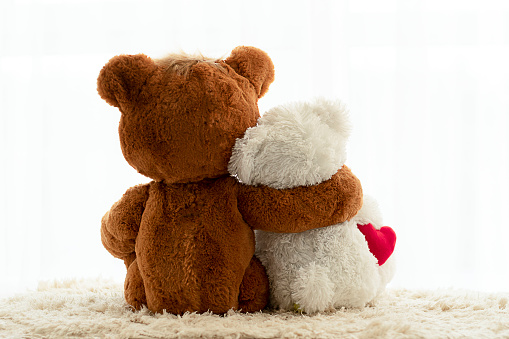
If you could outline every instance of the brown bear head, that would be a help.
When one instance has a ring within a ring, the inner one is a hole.
[[[170,183],[192,182],[228,174],[228,164],[236,139],[242,136],[249,127],[255,126],[259,115],[257,102],[267,91],[274,78],[274,66],[268,55],[257,48],[240,46],[234,49],[226,60],[215,60],[184,55],[171,55],[164,59],[154,60],[142,54],[115,56],[103,67],[98,78],[98,91],[101,97],[111,105],[119,108],[121,114],[119,134],[123,155],[129,164],[142,174],[155,180]]]

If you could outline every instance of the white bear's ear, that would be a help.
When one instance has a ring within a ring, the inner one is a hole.
[[[310,103],[294,103],[273,108],[264,114],[258,121],[258,125],[247,130],[243,138],[237,140],[230,160],[229,169],[230,173],[237,176],[242,183],[253,185],[264,185],[280,189],[306,185],[313,185],[329,179],[334,174],[343,166],[346,160],[346,145],[350,130],[348,114],[343,104],[322,99],[317,99]]]
[[[329,137],[333,139],[336,138],[340,139],[346,143],[351,133],[351,126],[349,117],[349,113],[345,105],[339,101],[333,101],[322,98],[316,98],[312,104],[313,113],[319,117],[322,123],[329,127],[331,130]]]
[[[255,160],[258,153],[263,144],[267,140],[266,130],[255,126],[247,130],[242,138],[237,139],[233,149],[232,155],[229,162],[228,169],[230,173],[238,178],[240,182],[251,185],[255,185],[258,184],[253,181],[253,175],[255,171]]]

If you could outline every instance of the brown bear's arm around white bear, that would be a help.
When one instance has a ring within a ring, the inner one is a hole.
[[[360,209],[362,205],[362,190],[360,182],[348,167],[344,166],[330,179],[317,185],[278,190],[265,186],[258,186],[240,185],[238,201],[238,207],[245,221],[254,229],[282,233],[295,233],[343,222],[352,218]]]
[[[135,250],[135,240],[137,236],[142,216],[149,193],[149,184],[145,184],[132,187],[128,189],[121,199],[115,203],[102,219],[101,226],[101,239],[104,246],[113,256],[123,260],[128,267],[136,257]]]

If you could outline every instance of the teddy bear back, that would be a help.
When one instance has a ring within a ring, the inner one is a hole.
[[[257,126],[248,129],[243,138],[237,140],[229,166],[230,173],[237,176],[241,182],[251,185],[264,185],[278,189],[293,188],[299,186],[318,184],[331,178],[344,164],[346,160],[346,148],[347,140],[350,134],[350,123],[346,107],[338,101],[330,101],[322,98],[318,98],[311,102],[298,102],[274,107],[263,115],[258,121]]]
[[[257,100],[265,94],[274,77],[274,66],[266,53],[253,47],[242,47],[235,48],[227,59],[219,60],[182,54],[174,54],[162,59],[154,60],[144,55],[122,55],[112,58],[102,69],[98,79],[98,91],[102,98],[111,105],[119,108],[121,115],[119,127],[119,135],[122,152],[128,163],[142,174],[155,180],[170,183],[186,183],[228,175],[227,167],[235,140],[243,135],[246,129],[255,125],[259,115]]]

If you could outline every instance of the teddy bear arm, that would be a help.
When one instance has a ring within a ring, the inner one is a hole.
[[[239,209],[245,221],[254,229],[282,233],[294,233],[301,232],[316,228],[328,226],[351,219],[358,212],[362,205],[362,189],[359,181],[346,166],[345,166],[328,180],[316,185],[277,190],[266,186],[257,186],[241,185],[239,192]]]
[[[135,256],[135,240],[138,233],[142,215],[145,208],[145,204],[148,198],[149,184],[135,186],[128,189],[121,199],[113,205],[109,211],[103,217],[101,223],[101,239],[104,246],[112,255],[126,261],[126,265],[134,260]]]
[[[130,241],[121,241],[117,239],[109,232],[105,226],[105,222],[103,217],[101,232],[101,240],[103,245],[108,252],[115,257],[124,260],[127,269],[130,265],[134,261],[136,257],[134,250],[134,240]],[[104,216],[107,217],[108,213]]]

